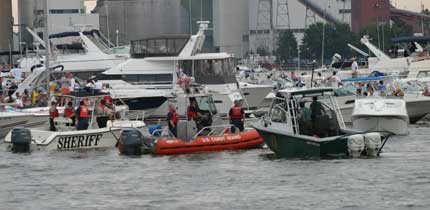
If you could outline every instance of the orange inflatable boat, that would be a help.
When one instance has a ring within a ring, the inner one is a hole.
[[[154,145],[153,144],[152,153],[156,155],[170,155],[181,154],[194,153],[215,151],[232,150],[239,150],[257,148],[264,143],[263,139],[255,129],[250,129],[243,132],[233,134],[229,133],[226,133],[222,135],[214,136],[199,136],[195,137],[192,141],[188,142],[182,140],[177,138],[171,139],[158,139]]]

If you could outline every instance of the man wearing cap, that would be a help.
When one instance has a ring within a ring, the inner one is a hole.
[[[240,132],[244,131],[244,125],[245,113],[243,109],[239,100],[235,100],[234,102],[234,106],[231,108],[229,112],[230,122],[232,124],[231,129],[231,133],[235,133],[236,129],[236,126],[240,131]]]

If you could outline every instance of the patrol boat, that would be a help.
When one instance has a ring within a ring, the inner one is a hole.
[[[279,91],[273,100],[269,113],[263,117],[260,121],[254,124],[254,126],[262,136],[265,142],[272,151],[279,157],[296,158],[340,158],[366,156],[378,156],[388,138],[388,133],[371,132],[365,133],[348,129],[345,126],[343,119],[336,101],[334,98],[334,92],[333,88],[318,88],[314,89],[286,90]],[[319,106],[313,106],[319,108],[312,120],[304,121],[298,117],[300,110],[298,106],[301,102],[304,107],[311,108],[311,103],[320,104]]]
[[[80,149],[105,148],[114,148],[117,143],[117,136],[119,136],[122,129],[132,127],[143,131],[145,127],[145,122],[138,120],[131,120],[125,119],[127,109],[123,108],[120,112],[114,114],[119,115],[118,119],[109,120],[105,128],[101,128],[97,127],[95,110],[99,103],[108,94],[102,93],[98,94],[74,92],[64,96],[68,100],[73,102],[74,106],[79,106],[80,101],[86,101],[88,109],[89,122],[89,126],[87,130],[77,130],[75,126],[70,125],[74,122],[69,118],[58,117],[53,120],[58,131],[52,131],[40,129],[19,128],[15,128],[7,134],[4,141],[8,149],[16,153],[29,152],[36,150],[62,151]],[[116,112],[122,108],[119,106],[114,108]]]
[[[129,149],[130,142],[143,142],[143,147],[145,151],[155,155],[172,155],[194,153],[229,150],[238,150],[249,149],[259,147],[263,144],[263,140],[256,130],[252,128],[246,128],[241,132],[230,133],[230,129],[232,125],[228,123],[219,115],[211,95],[206,92],[204,88],[192,88],[182,93],[179,93],[175,100],[169,102],[176,107],[176,111],[179,116],[179,121],[177,127],[177,138],[168,129],[157,126],[149,128],[151,136],[146,136],[138,134],[134,135],[136,137],[140,136],[142,139],[134,141],[130,139],[119,139],[119,150],[121,154],[127,154]],[[196,109],[201,117],[197,119],[191,119],[189,114],[190,110],[187,108],[194,100],[196,103]],[[120,135],[129,137],[132,135]],[[140,146],[139,143],[132,146]],[[167,113],[167,108],[164,113]]]

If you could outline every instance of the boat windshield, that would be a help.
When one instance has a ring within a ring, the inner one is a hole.
[[[197,104],[200,110],[202,111],[206,111],[211,113],[212,114],[216,114],[217,112],[215,105],[211,96],[197,96],[199,97],[195,97],[197,102]]]
[[[132,58],[158,57],[174,56],[178,56],[179,54],[185,46],[189,39],[189,35],[180,35],[176,36],[167,36],[163,37],[151,38],[141,40],[137,40],[131,41],[130,53]]]

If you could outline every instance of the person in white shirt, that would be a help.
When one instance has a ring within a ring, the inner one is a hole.
[[[353,57],[352,60],[352,67],[351,65],[352,73],[352,77],[354,78],[358,77],[359,72],[359,68],[358,64],[356,60],[356,57]]]
[[[95,81],[94,79],[95,84],[94,82],[94,89],[100,92],[103,88],[103,86],[102,82],[101,82],[96,79]]]
[[[74,78],[72,73],[69,73],[67,76],[69,84],[69,88],[70,92],[73,92],[75,88],[76,82]]]
[[[332,87],[337,87],[341,86],[341,80],[338,76],[337,78],[337,72],[335,71],[333,71],[333,74],[329,77],[327,79],[330,83]]]
[[[22,71],[19,67],[18,69],[18,65],[15,64],[13,70],[12,68],[10,72],[12,73],[12,74],[16,83],[20,83],[22,80]]]

